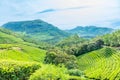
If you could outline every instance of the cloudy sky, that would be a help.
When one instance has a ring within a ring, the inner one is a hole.
[[[12,21],[32,20],[37,19],[41,19],[54,25],[62,29],[68,29],[73,28],[77,26],[84,26],[93,25],[101,27],[108,27],[119,28],[120,26],[120,0],[1,0],[0,3],[0,25],[1,25],[7,22]]]

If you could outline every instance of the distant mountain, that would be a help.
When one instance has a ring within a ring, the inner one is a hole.
[[[81,36],[79,37],[90,38],[91,38],[102,35],[109,33],[110,33],[114,30],[111,28],[99,27],[93,26],[89,26],[81,27],[83,26],[79,26],[75,28],[70,30],[66,30],[67,32],[73,34],[77,34]]]
[[[29,41],[33,41],[38,42],[42,41],[49,42],[49,43],[56,42],[62,39],[63,38],[68,36],[69,34],[64,31],[61,30],[51,24],[48,23],[41,20],[32,20],[30,21],[23,21],[13,22],[9,22],[3,25],[2,26],[7,29],[11,30],[15,32],[18,32],[25,35],[25,39],[29,38]]]

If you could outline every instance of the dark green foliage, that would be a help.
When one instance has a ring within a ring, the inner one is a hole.
[[[0,61],[0,80],[28,80],[29,76],[39,68],[40,68],[40,65],[36,63],[25,62],[11,61]]]
[[[68,69],[68,74],[72,76],[83,76],[84,74],[81,70],[75,69],[70,69],[69,71]]]
[[[64,52],[57,50],[59,51],[48,51],[46,54],[45,61],[44,59],[45,63],[51,64],[50,63],[57,65],[58,65],[61,64],[59,65],[64,64],[67,68],[71,69],[72,68],[76,68],[77,67],[76,62],[76,57],[73,55],[69,55],[65,53],[62,53]]]
[[[64,49],[64,48],[73,46],[74,45],[79,45],[79,44],[84,42],[88,40],[80,37],[76,34],[74,35],[73,35],[64,39],[63,40],[56,44],[56,46],[58,46]]]
[[[104,42],[100,39],[97,40],[89,43],[87,43],[87,42],[82,44],[76,45],[78,46],[73,46],[65,50],[67,51],[64,51],[68,54],[71,54],[77,56],[81,55],[88,52],[96,50],[102,48],[102,47],[104,44]]]
[[[62,51],[68,54],[78,56],[88,52],[96,50],[102,48],[103,44],[104,46],[104,41],[102,39],[90,40],[82,38],[81,39],[78,35],[75,35],[71,36],[67,38],[64,40],[63,40],[56,45],[57,47],[61,48]]]
[[[103,41],[99,39],[99,40],[96,41],[92,43],[86,44],[81,45],[81,46],[78,50],[78,54],[74,54],[77,56],[78,56],[85,53],[96,50],[102,48],[102,47],[104,44],[104,42]]]
[[[90,26],[87,26],[83,27],[79,26],[71,30],[67,30],[67,32],[74,34],[77,34],[81,36],[82,37],[87,38],[91,38],[102,35],[109,33],[110,33],[114,30],[110,28],[103,28],[105,27],[101,28],[103,27]]]

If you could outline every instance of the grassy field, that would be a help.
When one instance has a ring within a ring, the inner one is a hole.
[[[118,50],[111,48],[105,47],[105,48],[91,52],[78,57],[78,61],[79,67],[80,70],[84,71],[84,72],[86,76],[86,78],[93,79],[112,80],[119,80],[120,78],[120,52]]]
[[[47,51],[39,49],[35,47],[25,45],[19,44],[0,44],[0,60],[3,59],[17,60],[22,61],[32,61],[43,62],[45,56],[45,52]]]
[[[35,44],[26,42],[21,38],[20,37],[19,35],[8,30],[0,28],[0,60],[4,59],[7,60],[11,60],[26,61],[32,61],[43,62],[45,55],[46,51],[41,49],[37,48],[37,44],[36,46]]]

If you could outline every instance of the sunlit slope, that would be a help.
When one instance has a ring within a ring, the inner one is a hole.
[[[25,42],[20,38],[15,36],[18,35],[8,30],[1,28],[0,29],[0,43],[5,43],[3,44],[10,43],[16,43]]]
[[[16,36],[18,35],[16,34],[15,34],[12,32],[8,30],[0,28],[0,60],[5,59],[5,60],[8,59],[16,60],[27,61],[35,61],[42,62],[44,59],[45,55],[45,51],[38,48],[37,47],[37,46],[31,43],[26,42],[20,38]]]
[[[20,44],[0,44],[0,59],[6,59],[4,60],[9,59],[15,60],[26,61],[35,61],[42,62],[44,59],[45,55],[45,51],[43,50],[41,50],[37,48],[25,45],[20,45],[22,44],[18,45]]]
[[[120,80],[120,52],[112,48],[107,48],[108,47],[95,51],[85,54],[79,57],[78,58],[79,69],[85,72],[86,77],[92,79],[99,79],[114,80]]]

